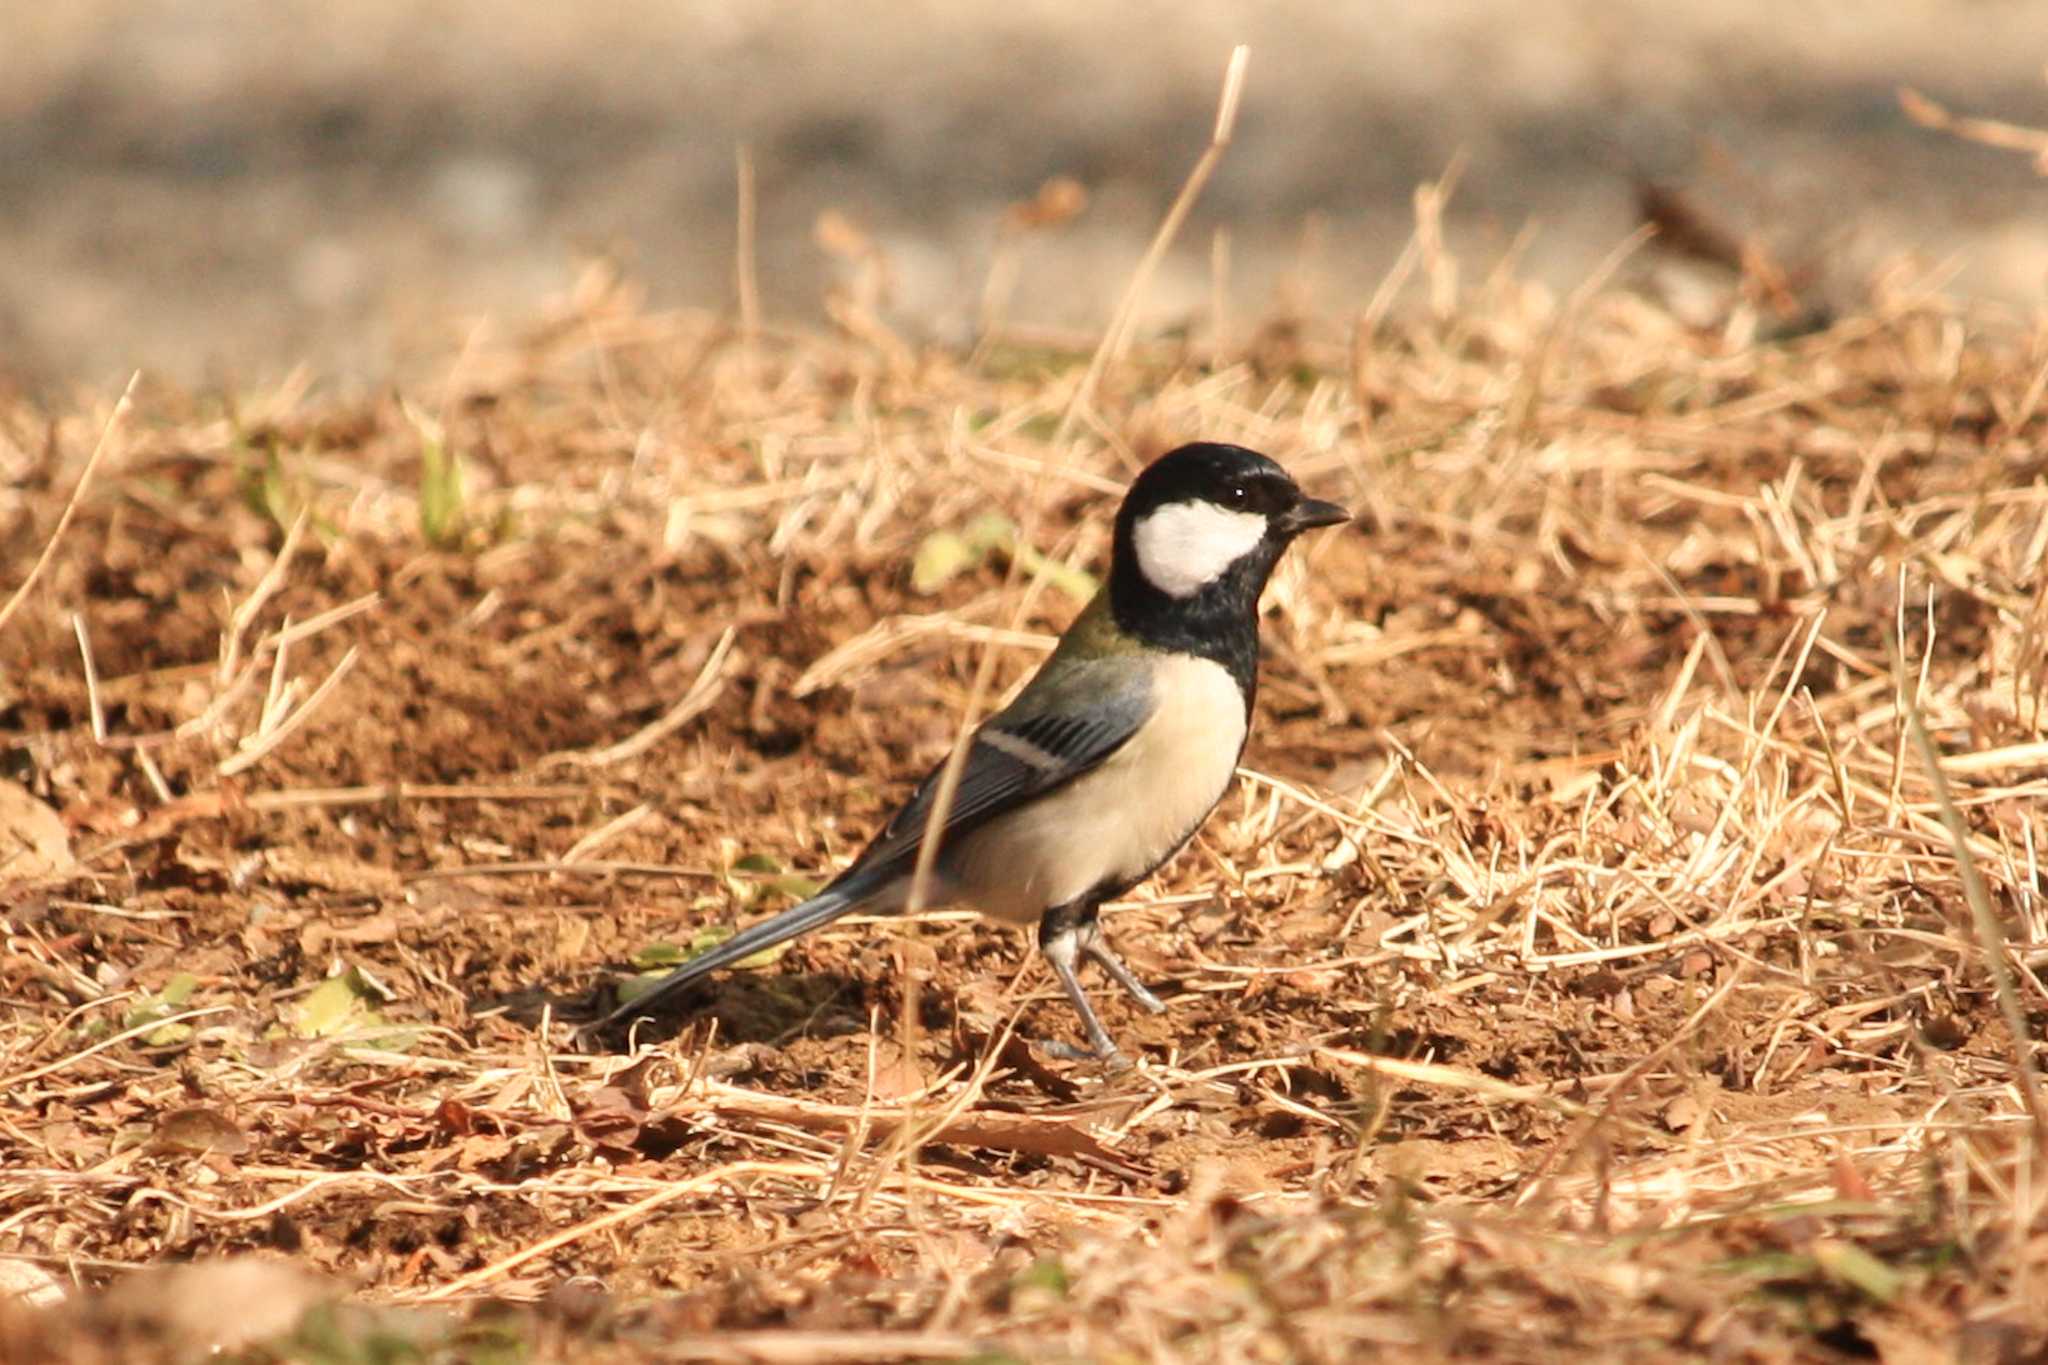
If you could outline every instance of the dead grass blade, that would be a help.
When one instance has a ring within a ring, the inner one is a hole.
[[[4,630],[43,574],[64,534],[68,529],[118,428],[132,406],[132,394],[141,377],[137,370],[130,377],[101,431],[100,435],[40,553],[21,582],[0,608],[0,633]]]
[[[1023,1152],[1044,1156],[1086,1155],[1108,1160],[1115,1155],[1088,1130],[1083,1119],[974,1109],[975,1091],[970,1085],[966,1104],[947,1103],[936,1116],[920,1105],[839,1105],[760,1093],[714,1082],[685,1103],[731,1118],[764,1120],[822,1133],[862,1133],[866,1140],[892,1140],[903,1134],[920,1145],[953,1144],[995,1151]]]
[[[1902,87],[1896,92],[1900,105],[1909,118],[1922,126],[1979,144],[2029,154],[2038,173],[2048,174],[2048,131],[1991,119],[1958,115],[1911,87]]]

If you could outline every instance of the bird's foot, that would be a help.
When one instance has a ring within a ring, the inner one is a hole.
[[[1046,1039],[1032,1039],[1032,1043],[1047,1055],[1057,1060],[1075,1062],[1097,1062],[1109,1073],[1118,1073],[1132,1069],[1135,1065],[1134,1061],[1112,1043],[1106,1050],[1080,1046],[1060,1040]]]
[[[1077,925],[1069,918],[1054,919],[1050,916],[1041,926],[1040,948],[1081,1020],[1092,1051],[1087,1053],[1067,1045],[1045,1045],[1051,1054],[1071,1059],[1096,1059],[1113,1070],[1129,1066],[1098,1017],[1079,981],[1075,967],[1082,954],[1100,963],[1111,977],[1154,1013],[1166,1008],[1108,949],[1092,921]]]
[[[1152,1013],[1165,1013],[1168,1007],[1163,1001],[1140,981],[1136,975],[1110,948],[1097,926],[1090,924],[1081,933],[1078,945],[1082,953],[1098,964],[1111,979],[1122,988],[1142,1007]]]

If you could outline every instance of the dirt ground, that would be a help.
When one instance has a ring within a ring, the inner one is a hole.
[[[339,400],[290,384],[229,398],[146,383],[126,407],[0,408],[0,585],[0,735],[11,845],[0,853],[0,1247],[16,1297],[0,1307],[0,1356],[17,1361],[190,1359],[222,1344],[245,1360],[1358,1359],[2012,1360],[2048,1352],[2047,1269],[2031,1049],[2043,1026],[2048,497],[2043,336],[1897,281],[1830,325],[1770,339],[1747,304],[1701,329],[1629,291],[1566,297],[1504,279],[1464,287],[1448,315],[1361,332],[1276,324],[1240,354],[1147,340],[1089,389],[1085,348],[915,348],[852,308],[835,333],[743,335],[714,315],[650,312],[626,284],[594,271],[555,315],[451,356],[431,389]],[[955,734],[991,649],[994,698],[1029,672],[1101,566],[1116,489],[1144,459],[1195,435],[1261,446],[1360,520],[1303,545],[1269,592],[1261,712],[1240,782],[1193,848],[1109,917],[1119,947],[1172,1004],[1157,1018],[1099,996],[1137,1068],[1113,1074],[1045,1052],[1075,1021],[1019,936],[960,914],[839,925],[702,987],[671,1022],[585,1055],[567,1037],[626,973],[781,904],[844,860]],[[990,552],[941,563],[934,538],[997,510],[1014,525]]]

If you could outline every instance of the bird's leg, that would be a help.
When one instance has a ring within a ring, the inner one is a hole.
[[[1046,912],[1039,925],[1039,946],[1079,1016],[1095,1056],[1108,1063],[1120,1058],[1119,1050],[1098,1017],[1080,983],[1076,970],[1080,954],[1086,950],[1082,926],[1074,905],[1054,907]]]
[[[1153,1013],[1163,1013],[1168,1008],[1111,949],[1102,933],[1097,912],[1092,906],[1077,927],[1078,947],[1081,953],[1098,963],[1109,976],[1129,993],[1143,1008]]]

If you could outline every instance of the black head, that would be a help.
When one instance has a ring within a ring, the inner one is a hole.
[[[1281,553],[1302,531],[1349,521],[1350,513],[1335,504],[1307,497],[1280,465],[1254,451],[1234,445],[1199,443],[1179,447],[1148,466],[1130,486],[1117,518],[1111,580],[1111,600],[1119,627],[1129,634],[1175,648],[1188,648],[1187,640],[1230,635],[1227,653],[1251,652],[1247,667],[1255,666],[1257,601]],[[1216,648],[1194,651],[1220,658]]]

